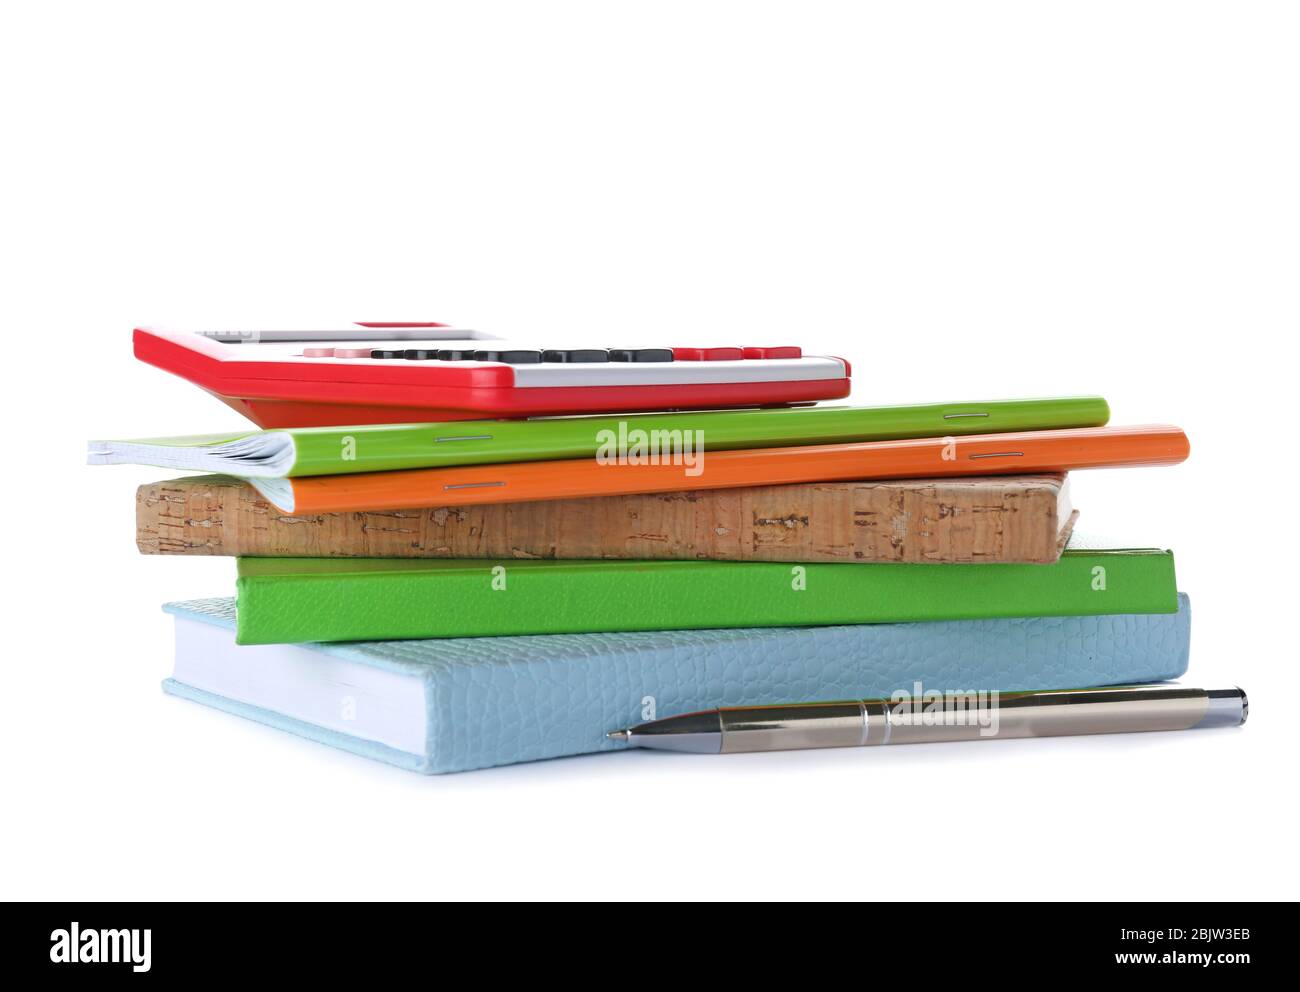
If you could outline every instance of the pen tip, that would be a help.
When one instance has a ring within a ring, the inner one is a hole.
[[[606,737],[612,740],[625,741],[629,738],[629,732],[626,730],[617,730],[608,733]]]

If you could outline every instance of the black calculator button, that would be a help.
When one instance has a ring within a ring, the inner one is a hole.
[[[548,363],[604,363],[610,360],[608,351],[601,349],[573,349],[571,350],[547,350],[542,352],[542,361]]]
[[[404,353],[404,359],[409,360],[421,361],[434,360],[438,359],[438,351],[433,349],[407,349]]]
[[[649,349],[609,349],[609,360],[619,362],[673,362],[673,353],[671,349],[664,349],[653,348]]]
[[[540,351],[521,350],[506,350],[500,351],[484,350],[473,353],[476,361],[500,362],[510,364],[535,364],[540,363],[542,359]]]
[[[406,354],[405,350],[395,350],[375,349],[370,352],[371,359],[400,359],[404,358]]]
[[[474,359],[476,352],[471,349],[443,349],[436,352],[438,360],[443,361],[466,361]]]

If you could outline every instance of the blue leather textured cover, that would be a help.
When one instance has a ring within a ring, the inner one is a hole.
[[[1191,613],[1187,596],[1179,594],[1177,614],[1086,616],[817,627],[541,635],[306,645],[325,654],[421,677],[425,681],[429,731],[424,754],[410,754],[166,680],[164,690],[324,743],[424,773],[436,774],[623,748],[605,737],[606,732],[643,721],[652,699],[657,718],[711,707],[884,697],[919,680],[927,689],[1012,691],[1160,681],[1177,678],[1187,670]],[[234,637],[234,600],[210,599],[167,604],[167,612],[226,627]]]

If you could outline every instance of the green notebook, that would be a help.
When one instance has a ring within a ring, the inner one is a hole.
[[[285,478],[466,465],[594,457],[603,450],[612,454],[637,449],[660,450],[669,445],[718,450],[1101,426],[1109,420],[1108,404],[1099,396],[858,408],[832,407],[627,415],[296,429],[125,441],[90,441],[88,448],[89,464],[138,464],[232,475],[243,478]]]
[[[495,563],[477,560],[246,558],[238,559],[237,642],[248,644],[648,630],[797,626],[1041,616],[1173,613],[1177,608],[1173,555],[1166,550],[1066,550],[1056,564],[905,564],[883,563],[809,564],[697,561],[591,561],[531,560]]]

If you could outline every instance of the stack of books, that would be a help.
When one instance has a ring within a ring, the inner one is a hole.
[[[1112,428],[1103,398],[1079,398],[865,408],[830,407],[282,428],[215,436],[91,442],[91,463],[138,463],[195,473],[142,486],[137,493],[136,542],[144,555],[235,557],[235,596],[166,604],[176,624],[176,666],[166,692],[422,773],[444,773],[623,748],[608,732],[644,721],[716,707],[888,697],[898,689],[953,692],[1059,689],[1168,680],[1187,669],[1190,616],[1168,549],[1102,546],[1077,534],[1066,473],[1077,468],[1176,463],[1187,456],[1187,438],[1175,428]]]

